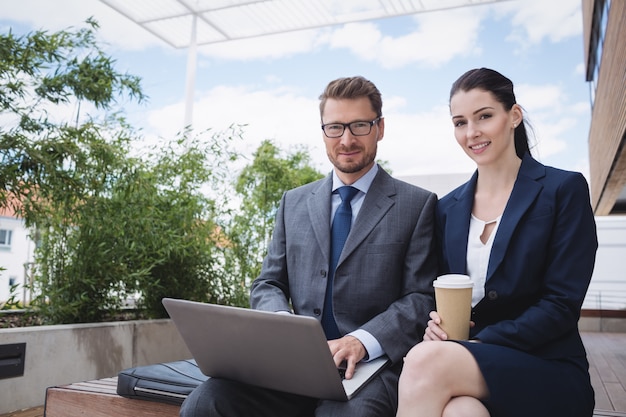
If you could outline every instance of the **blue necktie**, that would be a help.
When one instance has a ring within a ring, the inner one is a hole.
[[[336,212],[332,222],[331,235],[331,254],[325,300],[322,318],[322,325],[328,340],[339,338],[341,335],[334,319],[332,304],[332,292],[334,273],[341,253],[351,227],[352,211],[350,201],[358,191],[356,188],[349,186],[343,186],[337,190],[340,195],[342,201]]]

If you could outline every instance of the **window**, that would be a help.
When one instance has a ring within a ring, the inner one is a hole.
[[[591,41],[592,43],[590,52],[594,54],[590,59],[590,63],[592,68],[590,92],[591,107],[594,108],[596,92],[602,58],[603,44],[605,39],[608,22],[608,16],[611,5],[611,0],[604,0],[605,3],[599,2],[596,7],[597,10],[594,10],[594,21],[592,28]]]
[[[0,247],[10,247],[11,245],[12,230],[1,229],[0,230]]]

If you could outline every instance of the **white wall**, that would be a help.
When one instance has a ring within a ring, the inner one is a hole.
[[[609,310],[626,309],[626,216],[596,216],[596,221],[599,246],[593,276],[583,307],[587,309],[604,309]]]
[[[17,295],[19,300],[24,301],[24,291],[22,286],[25,280],[25,273],[24,264],[33,261],[34,243],[29,236],[29,232],[24,226],[23,221],[9,217],[0,216],[0,229],[12,230],[11,246],[8,248],[0,245],[0,266],[7,270],[0,271],[0,303],[9,299],[10,279],[14,278],[20,285]]]
[[[441,198],[454,189],[469,180],[473,174],[473,172],[469,172],[467,173],[454,173],[448,174],[426,175],[403,176],[399,176],[398,179],[431,191],[437,194],[438,198]]]

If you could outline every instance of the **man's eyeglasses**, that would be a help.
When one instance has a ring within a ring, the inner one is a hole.
[[[332,123],[320,125],[325,135],[329,138],[337,138],[341,137],[344,133],[346,126],[354,136],[365,136],[370,134],[373,125],[380,121],[381,117],[379,117],[371,121],[357,121],[349,123]]]

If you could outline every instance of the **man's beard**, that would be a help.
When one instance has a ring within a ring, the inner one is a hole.
[[[373,153],[364,154],[359,160],[348,162],[339,163],[338,160],[329,155],[328,155],[331,162],[339,171],[345,173],[349,174],[358,172],[369,166],[375,159],[375,149]]]

